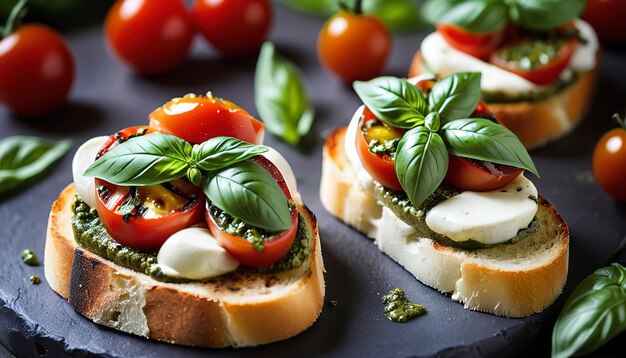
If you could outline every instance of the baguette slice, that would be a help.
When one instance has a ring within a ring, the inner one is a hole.
[[[442,292],[451,294],[452,299],[462,303],[469,309],[509,317],[524,317],[541,311],[554,302],[562,290],[566,280],[568,267],[569,241],[568,227],[552,205],[540,196],[537,217],[541,227],[528,237],[513,244],[495,246],[478,250],[463,250],[445,246],[427,238],[420,237],[413,229],[395,216],[390,209],[379,203],[376,198],[357,183],[357,174],[348,160],[344,148],[345,128],[340,128],[329,137],[324,146],[320,197],[323,205],[330,213],[375,241],[378,247],[423,283]]]
[[[303,331],[314,323],[322,309],[324,294],[323,264],[317,223],[313,214],[303,204],[298,209],[305,219],[312,237],[309,259],[299,268],[275,274],[259,274],[239,269],[235,273],[216,278],[208,283],[170,284],[157,281],[146,275],[117,265],[78,246],[74,239],[71,223],[71,204],[75,191],[73,183],[64,189],[53,205],[49,220],[45,251],[45,276],[52,289],[62,296],[80,313],[94,322],[126,332],[158,340],[184,345],[207,347],[234,347],[253,346],[289,338]]]
[[[525,101],[509,103],[487,103],[491,111],[503,125],[515,133],[527,149],[537,148],[566,135],[582,120],[591,101],[600,67],[596,65],[594,70],[579,72],[576,80],[560,91],[542,100],[534,101]],[[414,57],[409,72],[409,78],[427,72],[423,67],[423,58],[419,50]],[[599,50],[596,56],[596,64],[600,62],[600,56]]]

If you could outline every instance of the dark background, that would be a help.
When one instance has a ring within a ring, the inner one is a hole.
[[[44,353],[54,357],[66,352],[79,355],[91,353],[115,356],[232,355],[248,354],[282,356],[309,354],[340,356],[444,356],[461,355],[508,356],[547,355],[552,326],[565,298],[581,280],[605,262],[626,232],[625,206],[616,204],[595,184],[591,170],[591,157],[594,144],[604,132],[613,126],[610,115],[626,110],[626,51],[622,48],[605,48],[598,90],[586,119],[571,135],[556,143],[531,153],[541,175],[535,182],[541,193],[555,204],[569,225],[571,233],[570,272],[565,292],[554,305],[542,313],[523,319],[509,319],[466,310],[445,296],[423,285],[382,253],[366,238],[332,218],[321,206],[318,195],[323,137],[335,128],[345,125],[360,102],[352,90],[320,68],[315,51],[316,37],[324,19],[300,14],[277,6],[271,40],[275,42],[280,53],[295,63],[302,71],[317,114],[312,133],[299,148],[292,148],[268,134],[266,142],[285,155],[293,167],[304,200],[317,215],[320,226],[326,274],[326,300],[338,300],[338,307],[325,307],[319,319],[310,329],[291,339],[257,348],[212,350],[183,347],[145,340],[96,325],[77,314],[43,282],[35,287],[28,282],[29,275],[36,274],[44,278],[43,267],[32,268],[21,263],[20,251],[30,247],[43,259],[47,215],[54,199],[71,180],[71,160],[76,147],[91,137],[108,134],[125,127],[147,123],[147,114],[169,99],[190,92],[203,93],[210,90],[216,95],[233,101],[254,114],[253,81],[256,58],[222,60],[199,36],[185,65],[164,76],[148,78],[137,76],[110,57],[105,47],[98,15],[96,25],[83,26],[82,20],[61,26],[75,56],[77,76],[67,104],[49,116],[34,121],[16,118],[0,107],[0,137],[18,134],[36,135],[55,139],[74,138],[74,148],[49,175],[32,187],[0,203],[0,342],[18,356],[33,356]],[[381,296],[396,286],[404,289],[411,300],[424,304],[429,311],[427,315],[404,324],[389,322],[382,313]],[[405,76],[412,58],[427,31],[394,37],[393,52],[384,74]],[[623,354],[618,342],[626,338],[623,334],[594,356],[612,356]]]

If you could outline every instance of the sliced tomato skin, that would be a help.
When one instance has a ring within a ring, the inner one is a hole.
[[[438,33],[444,38],[448,44],[458,50],[480,59],[486,60],[499,45],[503,38],[503,31],[482,34],[472,33],[452,24],[437,24],[436,28]]]
[[[449,164],[447,173],[444,180],[462,190],[479,191],[487,191],[496,189],[504,186],[516,178],[524,170],[510,166],[500,166],[502,173],[496,174],[485,168],[481,168],[468,159],[449,154]]]
[[[248,112],[229,101],[213,97],[198,96],[194,97],[175,98],[152,112],[149,116],[151,130],[176,136],[194,144],[199,144],[216,136],[230,136],[254,144],[261,144],[264,132],[264,124],[252,116]]]
[[[386,156],[370,152],[369,147],[361,127],[369,120],[375,119],[374,115],[369,109],[365,108],[362,117],[360,121],[355,140],[356,150],[364,169],[372,176],[372,178],[388,188],[396,191],[403,190],[399,182],[394,166],[394,161],[390,158]],[[351,140],[353,139],[347,138],[345,140]]]
[[[578,44],[578,40],[569,40],[558,52],[556,57],[550,62],[544,65],[538,67],[530,71],[527,71],[519,68],[507,61],[501,58],[499,51],[493,53],[491,56],[489,61],[493,64],[505,70],[516,74],[538,85],[548,85],[554,83],[560,76],[563,71],[568,67],[570,60],[574,53]]]
[[[262,252],[256,251],[251,243],[241,237],[230,234],[221,229],[212,215],[207,203],[207,207],[205,211],[205,218],[211,233],[224,248],[235,258],[244,265],[251,267],[263,267],[272,265],[284,257],[294,243],[297,232],[299,218],[297,208],[294,207],[291,212],[292,216],[292,224],[290,228],[277,235],[274,239],[264,242],[264,248]],[[281,173],[273,163],[261,156],[257,156],[251,159],[266,169],[276,180],[278,184],[285,194],[288,200],[292,199],[291,195]]]

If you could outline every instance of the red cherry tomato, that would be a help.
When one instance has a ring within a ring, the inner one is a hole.
[[[503,39],[503,31],[483,34],[472,33],[452,24],[438,24],[436,28],[438,32],[446,41],[449,45],[461,51],[470,55],[484,60],[488,59],[492,52],[496,49]]]
[[[109,11],[105,23],[106,39],[111,49],[121,60],[129,65],[136,71],[143,74],[156,74],[168,71],[182,63],[187,54],[195,31],[192,21],[183,4],[180,0],[117,0]]]
[[[150,128],[156,131],[173,135],[195,144],[201,143],[211,138],[219,136],[230,136],[254,144],[259,144],[263,141],[264,125],[243,109],[229,101],[213,97],[193,97],[175,98],[153,111],[150,115]]]
[[[379,74],[383,68],[390,52],[391,44],[391,37],[387,28],[377,17],[370,15],[361,15],[344,11],[339,11],[326,22],[318,37],[317,50],[320,61],[326,68],[347,83],[351,83],[356,80],[368,80]]]
[[[620,201],[626,201],[626,130],[622,128],[615,128],[603,135],[596,145],[593,155],[593,173],[599,185],[611,196]]]
[[[500,50],[493,53],[490,59],[490,62],[497,66],[514,73],[538,85],[549,85],[558,79],[562,72],[566,69],[579,41],[574,39],[567,42],[561,47],[555,57],[547,64],[538,66],[532,70],[528,71],[518,67],[515,63],[509,62],[503,59],[500,54]]]
[[[376,119],[375,115],[366,107],[364,110],[363,115],[359,123],[359,128],[356,135],[355,142],[357,153],[364,168],[373,178],[384,186],[393,190],[403,190],[400,184],[394,168],[394,162],[389,156],[385,155],[377,154],[370,152],[367,140],[365,138],[365,134],[361,129],[364,124]],[[353,140],[349,138],[346,140]]]
[[[36,24],[29,24],[21,27],[16,31],[0,41],[0,102],[10,108],[15,114],[30,117],[43,115],[48,113],[63,103],[72,85],[74,74],[74,62],[70,51],[66,43],[57,32],[47,26]]]
[[[219,1],[209,0],[195,0],[191,13],[196,25],[208,42],[226,56],[241,56],[256,52],[267,37],[272,19],[271,6],[269,0],[223,0]]]
[[[204,197],[199,188],[181,179],[162,184],[145,187],[130,187],[114,185],[101,179],[96,179],[97,212],[103,225],[111,237],[123,245],[138,249],[151,251],[157,249],[174,233],[185,228],[202,221],[204,208],[201,204]],[[144,125],[126,129],[111,135],[97,156],[99,157],[121,142],[148,129]]]
[[[586,4],[586,8],[582,18],[590,23],[602,41],[614,43],[626,43],[626,33],[624,25],[624,19],[626,19],[626,1],[622,0],[587,0]]]
[[[523,170],[515,167],[500,165],[468,159],[449,154],[449,165],[445,180],[449,183],[463,190],[480,191],[485,191],[497,189],[509,183],[517,177]]]
[[[297,233],[298,221],[298,210],[294,207],[292,210],[292,226],[288,229],[278,234],[272,240],[264,242],[264,248],[262,252],[256,251],[251,243],[241,237],[229,234],[221,229],[212,215],[210,210],[207,207],[206,214],[206,220],[212,234],[225,249],[234,257],[243,264],[252,267],[258,267],[269,266],[281,259],[289,250],[293,244]],[[258,164],[262,166],[274,177],[286,196],[288,200],[292,199],[291,195],[284,180],[282,175],[275,165],[265,158],[261,156],[257,156],[252,159]]]

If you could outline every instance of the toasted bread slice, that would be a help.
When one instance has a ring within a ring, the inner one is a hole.
[[[330,213],[375,241],[379,248],[410,272],[421,282],[438,290],[450,294],[453,300],[461,302],[469,309],[510,317],[523,317],[539,312],[554,302],[563,289],[567,277],[569,246],[569,228],[552,205],[540,196],[537,217],[540,226],[536,231],[519,242],[475,250],[465,250],[449,247],[427,238],[420,237],[416,231],[396,217],[389,208],[384,207],[376,198],[357,183],[357,176],[345,153],[344,141],[346,129],[342,128],[332,134],[324,144],[322,174],[320,194],[322,203]]]
[[[499,121],[518,136],[527,149],[531,149],[539,147],[549,142],[556,140],[570,132],[582,119],[591,101],[600,67],[596,65],[594,69],[577,73],[578,77],[566,87],[542,100],[505,103],[488,103],[489,108]],[[417,52],[413,59],[409,72],[409,78],[425,72],[423,66],[423,58],[420,52]],[[599,51],[596,57],[596,64],[600,59]]]
[[[260,274],[240,269],[234,273],[216,278],[207,283],[176,284],[159,282],[146,275],[120,266],[78,246],[74,238],[71,222],[72,213],[71,205],[75,191],[73,183],[64,190],[53,204],[49,220],[45,251],[45,276],[52,289],[66,299],[81,314],[99,324],[153,339],[184,345],[207,347],[234,347],[253,346],[289,338],[303,331],[314,323],[322,309],[324,294],[323,264],[317,223],[313,214],[303,205],[297,208],[304,218],[312,238],[309,259],[299,268],[275,274]]]

